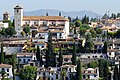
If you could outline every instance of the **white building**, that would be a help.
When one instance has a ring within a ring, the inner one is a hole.
[[[8,28],[9,24],[7,23],[0,22],[0,30],[3,28]]]
[[[36,60],[36,54],[34,53],[17,53],[17,61],[19,59],[20,63],[20,67],[21,66],[25,64],[28,64],[28,62]]]
[[[46,80],[60,80],[60,71],[56,68],[58,67],[52,68],[54,67],[43,68],[45,67],[41,67],[37,69],[37,79]]]
[[[120,27],[120,18],[117,18],[115,21],[115,25],[116,27]]]
[[[86,79],[91,80],[99,80],[99,69],[97,68],[93,69],[95,68],[88,68],[86,69],[82,69],[82,80],[88,80]]]
[[[13,77],[12,70],[12,65],[6,64],[0,64],[0,72],[4,71],[6,76],[5,78],[12,78]],[[1,72],[0,75],[0,80],[1,80],[2,76]]]
[[[20,32],[21,33],[23,28],[27,26],[33,27],[34,26],[36,27],[37,25],[38,31],[38,35],[37,33],[36,37],[40,37],[43,33],[43,35],[45,39],[49,36],[46,35],[48,35],[48,31],[49,31],[53,32],[55,37],[60,38],[67,38],[67,37],[69,34],[69,19],[59,16],[23,16],[23,8],[18,5],[14,8],[14,15],[15,25],[15,29],[17,33],[16,37],[17,36],[20,36]]]

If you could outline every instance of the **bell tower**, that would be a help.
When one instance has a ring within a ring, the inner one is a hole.
[[[22,31],[22,26],[23,14],[23,8],[18,5],[14,8],[14,20],[15,24],[14,22],[15,28],[16,33],[17,31],[16,36],[20,36]]]

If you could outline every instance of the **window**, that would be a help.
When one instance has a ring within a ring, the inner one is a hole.
[[[7,72],[9,72],[9,69],[7,69]]]
[[[18,60],[21,61],[21,59]]]
[[[41,47],[44,48],[44,46]]]
[[[85,79],[85,75],[83,75],[83,79]]]
[[[96,77],[96,75],[93,76]]]
[[[30,61],[30,59],[27,60]]]
[[[25,63],[25,59],[23,59],[24,64]]]
[[[90,58],[90,56],[87,57]]]
[[[4,71],[4,68],[2,68],[2,71]]]
[[[17,14],[19,12],[18,8],[17,10]]]
[[[58,79],[58,74],[56,74],[56,79]]]

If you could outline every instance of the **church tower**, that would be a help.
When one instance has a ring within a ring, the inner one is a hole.
[[[10,14],[8,12],[4,12],[6,13],[3,13],[3,20],[10,20]]]
[[[22,26],[23,14],[23,8],[18,5],[14,8],[14,20],[15,24],[14,22],[15,28],[16,33],[17,31],[16,35],[17,34],[16,36],[20,36],[22,31]]]

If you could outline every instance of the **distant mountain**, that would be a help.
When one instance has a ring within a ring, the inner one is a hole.
[[[2,20],[2,17],[0,17],[0,20]]]
[[[77,16],[80,18],[81,18],[85,15],[89,16],[90,18],[94,17],[92,18],[101,17],[102,15],[88,10],[80,11],[73,11],[67,12],[59,10],[51,9],[41,9],[37,10],[28,12],[24,12],[24,15],[27,16],[45,16],[47,12],[49,15],[50,16],[57,16],[59,13],[60,11],[62,14],[62,16],[68,17],[69,16],[73,17],[73,18]]]

